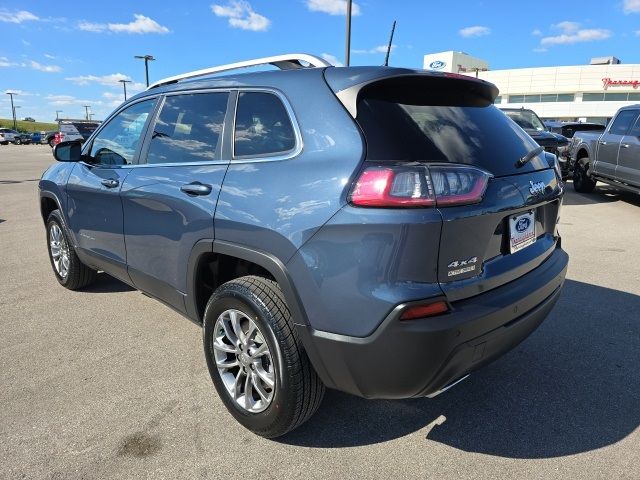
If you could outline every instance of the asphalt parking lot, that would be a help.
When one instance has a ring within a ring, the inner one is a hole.
[[[579,195],[568,185],[560,225],[564,247],[571,256],[568,278],[560,302],[540,329],[511,353],[438,398],[401,401],[367,401],[329,390],[316,417],[299,429],[278,441],[261,439],[244,430],[225,410],[211,383],[202,353],[200,329],[169,309],[103,274],[87,291],[71,292],[58,285],[51,271],[37,199],[37,179],[53,160],[49,146],[9,146],[0,146],[0,478],[156,478],[419,478],[458,479],[497,478],[640,479],[640,231],[640,197],[601,185],[595,194]]]

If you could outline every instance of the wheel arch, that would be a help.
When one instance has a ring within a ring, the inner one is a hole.
[[[42,218],[44,223],[46,224],[48,218],[52,211],[58,209],[63,215],[61,204],[57,196],[53,192],[45,191],[40,191],[40,209]]]
[[[186,311],[190,318],[197,323],[202,323],[203,306],[209,298],[199,298],[199,283],[203,268],[213,259],[219,256],[230,257],[254,266],[251,273],[258,274],[262,273],[273,278],[279,285],[282,290],[295,323],[305,326],[309,323],[296,290],[284,264],[276,257],[268,253],[260,251],[244,246],[220,240],[204,239],[196,243],[190,255],[187,273]]]

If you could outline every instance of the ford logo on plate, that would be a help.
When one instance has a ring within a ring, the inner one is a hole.
[[[430,68],[435,69],[441,69],[445,67],[446,66],[446,62],[439,60],[438,60],[431,62],[429,65]]]
[[[520,233],[522,233],[526,231],[529,227],[531,223],[530,219],[525,217],[518,220],[515,226],[516,230]]]

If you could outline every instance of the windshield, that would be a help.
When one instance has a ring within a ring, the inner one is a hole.
[[[514,121],[522,128],[526,130],[531,130],[544,131],[545,127],[542,122],[539,118],[534,112],[527,110],[519,110],[517,111],[504,111],[504,113]]]

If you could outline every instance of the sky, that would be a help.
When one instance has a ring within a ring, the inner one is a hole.
[[[126,87],[130,95],[145,88],[144,63],[134,55],[152,54],[157,60],[149,63],[150,82],[191,70],[254,58],[285,53],[302,52],[321,55],[339,67],[344,60],[346,0],[255,0],[163,1],[130,0],[45,2],[39,1],[4,2],[0,0],[0,92],[16,91],[17,118],[32,117],[39,121],[53,121],[59,109],[64,118],[84,118],[86,104],[96,119],[103,119],[124,100],[121,80],[130,80]],[[625,63],[640,63],[640,0],[538,0],[534,3],[515,0],[463,0],[439,2],[424,0],[356,0],[353,5],[351,65],[382,65],[393,19],[398,21],[389,65],[422,69],[424,54],[451,50],[462,51],[488,61],[491,69],[587,64],[591,57],[615,55]],[[0,118],[11,118],[9,96],[2,94],[0,98]]]

